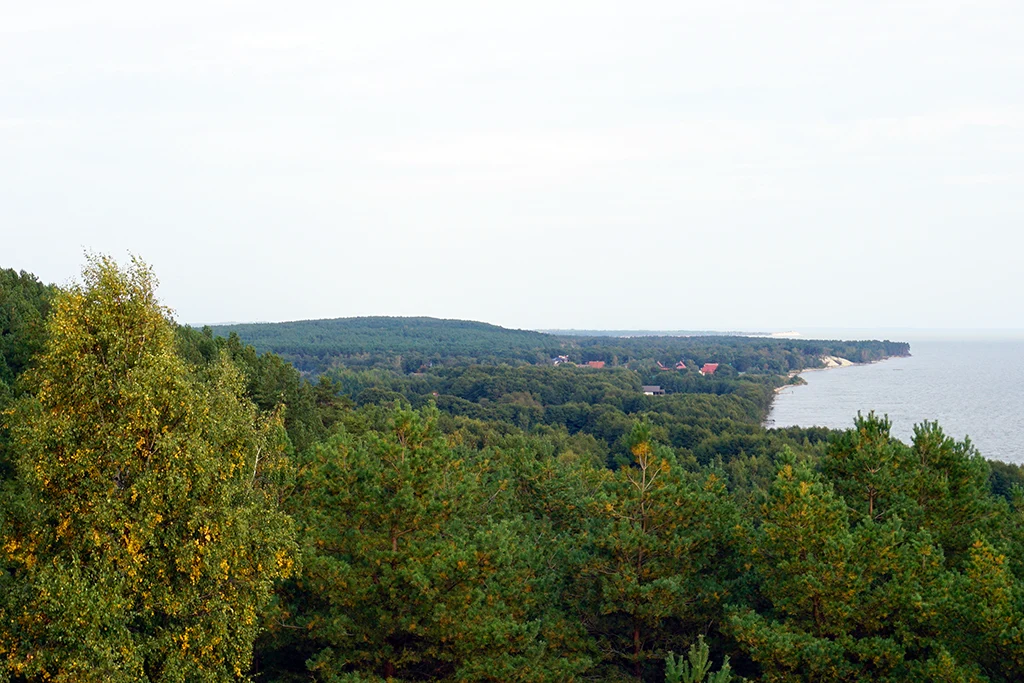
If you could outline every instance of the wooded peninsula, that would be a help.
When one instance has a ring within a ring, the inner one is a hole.
[[[949,438],[935,422],[917,425],[911,444],[894,439],[884,415],[852,415],[849,430],[763,427],[776,389],[831,357],[863,363],[911,353],[908,343],[723,336],[629,336],[547,334],[458,320],[380,317],[193,328],[176,322],[156,296],[155,273],[139,260],[123,268],[107,257],[90,257],[77,284],[58,288],[22,271],[0,270],[0,681],[512,682],[887,681],[1010,682],[1024,680],[1024,469],[986,459],[969,442]]]

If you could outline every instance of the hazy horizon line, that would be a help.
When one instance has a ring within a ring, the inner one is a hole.
[[[193,328],[245,325],[265,325],[376,317],[387,318],[427,318],[438,320],[477,322],[513,330],[531,331],[559,335],[569,335],[583,333],[600,333],[604,336],[739,336],[804,339],[844,338],[851,339],[858,335],[883,336],[889,337],[900,336],[907,337],[896,341],[961,340],[1024,340],[1024,328],[1014,327],[927,327],[855,326],[846,327],[811,325],[806,326],[792,325],[766,329],[762,326],[738,327],[730,329],[700,328],[680,329],[633,327],[610,328],[606,327],[515,327],[487,321],[464,318],[445,318],[434,316],[380,315],[376,316],[344,316],[271,321],[270,320],[182,323]]]

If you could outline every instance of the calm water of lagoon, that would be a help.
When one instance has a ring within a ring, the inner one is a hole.
[[[911,357],[891,359],[877,363],[830,370],[809,371],[802,374],[808,385],[785,388],[778,394],[766,426],[822,426],[834,428],[850,428],[858,411],[887,414],[893,423],[893,435],[905,441],[911,440],[914,425],[925,420],[938,421],[946,433],[959,439],[967,435],[986,458],[1024,464],[1024,341],[967,341],[911,342]]]

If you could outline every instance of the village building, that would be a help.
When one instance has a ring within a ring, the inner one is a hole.
[[[644,395],[665,395],[665,390],[661,386],[655,385],[643,385],[642,387]]]
[[[717,369],[718,369],[719,365],[718,363],[705,363],[701,369],[700,374],[705,376],[714,374]]]

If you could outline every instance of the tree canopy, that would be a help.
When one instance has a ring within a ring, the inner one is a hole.
[[[154,294],[154,279],[148,267],[136,261],[124,272],[108,259],[96,258],[84,269],[82,283],[57,294],[43,350],[24,379],[29,389],[11,411],[13,461],[18,475],[3,491],[2,544],[0,659],[15,677],[63,681],[218,681],[239,679],[248,671],[259,619],[276,580],[288,576],[295,565],[291,520],[277,509],[275,494],[281,463],[282,430],[276,420],[262,418],[241,394],[242,378],[226,359],[200,374],[176,355],[172,326]]]
[[[987,462],[969,441],[952,439],[935,423],[920,424],[910,444],[894,439],[887,417],[862,413],[844,430],[763,427],[776,388],[829,354],[865,361],[907,352],[906,344],[708,337],[572,338],[431,319],[362,319],[262,328],[258,348],[247,344],[247,331],[177,326],[156,297],[156,277],[145,264],[91,257],[78,284],[56,289],[25,273],[0,272],[0,680],[21,681],[524,681],[1016,681],[1024,678],[1024,475],[1020,466]],[[702,362],[721,363],[713,376],[696,372]],[[642,386],[655,384],[666,394],[645,396]]]

